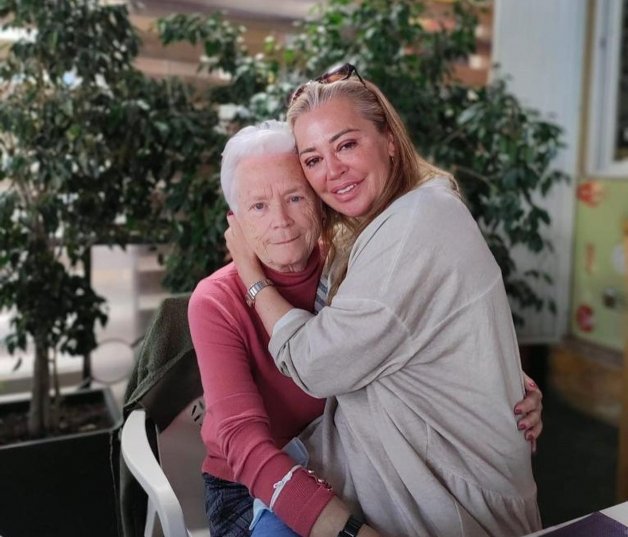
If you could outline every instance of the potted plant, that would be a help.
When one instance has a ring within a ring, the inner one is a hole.
[[[96,452],[88,447],[79,447],[77,435],[70,437],[68,447],[61,447],[59,435],[63,405],[77,397],[59,396],[54,374],[56,353],[85,356],[96,347],[95,326],[107,322],[106,302],[92,288],[89,276],[90,248],[96,243],[123,247],[130,241],[154,241],[158,235],[155,195],[159,187],[196,173],[207,160],[220,136],[215,133],[216,115],[210,110],[197,110],[192,89],[176,80],[153,81],[132,66],[140,44],[124,5],[103,5],[95,0],[39,0],[35,2],[0,0],[0,17],[3,27],[22,31],[22,37],[10,45],[0,61],[0,308],[12,311],[11,332],[5,342],[11,352],[29,347],[35,356],[28,416],[29,439],[46,438],[43,443],[30,441],[16,446],[0,446],[0,481],[19,484],[26,489],[23,495],[13,487],[3,487],[0,534],[47,535],[81,533],[77,526],[79,504],[66,501],[68,493],[112,509],[103,514],[110,523],[114,515],[111,479],[97,495],[91,494],[97,471],[108,477],[108,434]],[[97,527],[110,536],[107,524],[88,514],[88,533],[92,535]],[[74,468],[84,457],[87,468],[78,472],[64,466],[65,454]],[[55,456],[35,450],[35,445],[54,450]],[[94,431],[78,435],[94,443]],[[37,516],[31,513],[37,490]],[[114,414],[107,426],[110,430],[117,418]]]

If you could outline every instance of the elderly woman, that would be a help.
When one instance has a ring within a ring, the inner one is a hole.
[[[268,122],[258,127],[246,127],[229,141],[224,152],[220,179],[230,208],[239,216],[247,240],[263,264],[264,281],[247,293],[239,279],[233,264],[227,265],[199,283],[191,296],[188,314],[190,328],[203,383],[206,412],[201,434],[208,451],[202,468],[206,483],[206,505],[212,537],[248,535],[252,514],[252,494],[270,506],[275,484],[293,468],[295,461],[279,449],[323,412],[324,401],[307,395],[276,369],[267,349],[269,338],[252,306],[259,291],[266,285],[272,285],[291,302],[312,312],[323,261],[317,241],[321,230],[321,204],[305,180],[294,150],[294,140],[286,125],[278,122]],[[331,490],[302,471],[294,473],[283,494],[272,504],[276,513],[297,532],[307,535],[317,517],[333,495]]]
[[[223,154],[221,182],[225,197],[238,218],[248,245],[262,262],[263,279],[249,290],[243,286],[232,262],[199,283],[190,300],[189,321],[202,379],[207,413],[202,425],[202,435],[208,453],[202,468],[206,484],[207,513],[212,537],[249,535],[248,527],[252,517],[252,494],[271,506],[275,513],[300,535],[330,535],[325,526],[343,518],[348,511],[324,482],[315,478],[280,449],[323,411],[324,402],[306,394],[276,369],[267,348],[269,340],[256,309],[257,294],[270,286],[299,308],[312,312],[324,258],[317,243],[321,227],[321,204],[305,179],[295,151],[294,138],[286,124],[272,121],[240,130],[227,144]],[[519,404],[524,412],[533,411],[527,419],[533,438],[537,435],[539,399],[537,390]]]
[[[347,65],[299,88],[288,112],[306,179],[325,203],[324,237],[331,253],[331,303],[315,316],[285,299],[272,285],[261,290],[254,306],[271,337],[270,350],[279,368],[310,394],[329,399],[322,420],[305,435],[313,468],[323,473],[341,497],[352,505],[354,516],[346,513],[328,535],[362,535],[360,507],[370,525],[386,536],[515,537],[540,528],[529,447],[513,425],[511,410],[525,390],[512,319],[500,271],[470,213],[460,198],[455,180],[417,155],[399,116],[377,87],[361,78],[352,66]],[[245,288],[255,289],[265,274],[242,234],[240,216],[230,216],[226,240]]]

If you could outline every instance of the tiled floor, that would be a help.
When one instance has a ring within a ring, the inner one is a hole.
[[[539,504],[544,525],[549,526],[616,504],[615,490],[618,432],[616,428],[584,415],[573,409],[548,387],[545,387],[543,418],[544,427],[537,454],[533,459],[533,466],[537,483]]]

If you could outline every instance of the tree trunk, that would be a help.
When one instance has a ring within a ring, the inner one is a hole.
[[[49,359],[49,350],[45,342],[45,336],[39,335],[35,335],[35,359],[34,363],[32,395],[28,423],[30,435],[34,438],[39,438],[44,436],[49,429],[50,423],[50,382]]]

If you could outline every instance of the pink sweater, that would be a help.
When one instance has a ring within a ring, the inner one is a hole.
[[[203,471],[220,478],[244,484],[254,496],[269,504],[274,485],[295,465],[292,459],[281,451],[281,447],[300,432],[310,422],[323,413],[324,401],[307,395],[288,378],[278,371],[267,349],[269,338],[257,314],[245,304],[245,291],[234,265],[230,263],[199,283],[191,297],[188,311],[189,325],[203,383],[206,412],[201,433],[208,452],[202,467]],[[288,482],[274,505],[274,512],[298,534],[307,536],[320,513],[333,496],[333,492],[321,486],[304,471],[298,471]],[[265,267],[266,275],[275,283],[280,293],[296,307],[312,311],[323,261],[317,248],[312,254],[305,271],[298,273],[280,273]]]

